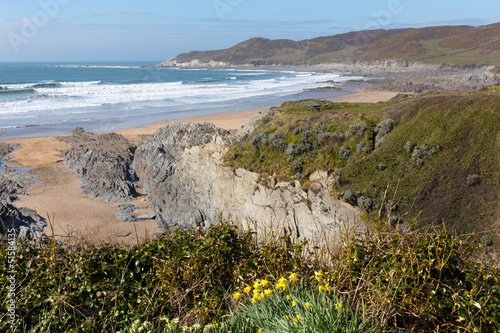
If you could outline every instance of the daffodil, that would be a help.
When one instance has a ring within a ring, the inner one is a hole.
[[[266,297],[268,297],[272,296],[272,290],[270,289],[266,290],[265,289],[264,293]]]
[[[330,287],[329,283],[326,283],[324,287],[327,292],[330,292],[331,290],[331,285]]]
[[[336,310],[337,309],[341,309],[342,308],[342,304],[340,303],[339,303],[335,305]]]
[[[297,314],[296,316],[297,320],[300,320],[301,318],[300,314]]]
[[[321,272],[315,272],[315,277],[317,281],[322,281],[323,279],[323,273]]]
[[[308,302],[305,303],[307,309],[308,309],[313,306],[312,305],[312,304]]]
[[[296,306],[298,304],[294,301],[292,301],[292,306]]]
[[[321,292],[325,291],[325,287],[321,285],[319,285],[318,288],[319,292]]]
[[[286,295],[286,299],[289,300],[291,300],[291,296],[290,295]]]
[[[244,288],[244,292],[246,293],[248,293],[252,290],[252,286],[247,286]]]
[[[241,293],[237,292],[235,292],[234,294],[233,292],[233,297],[237,300],[241,297]]]
[[[261,285],[265,287],[270,283],[266,280],[264,279],[263,278],[260,282]]]
[[[298,281],[299,279],[297,274],[293,273],[292,273],[289,278],[291,281]]]
[[[259,328],[256,332],[257,333],[262,333],[263,332],[263,328]]]
[[[256,281],[253,285],[253,288],[258,291],[262,290],[261,289],[261,285],[257,282]]]

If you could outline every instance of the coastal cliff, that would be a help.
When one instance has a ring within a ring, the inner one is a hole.
[[[271,178],[265,186],[259,180],[260,175],[240,168],[234,169],[225,166],[223,160],[230,143],[234,141],[234,136],[210,124],[199,124],[185,123],[165,126],[139,147],[135,159],[136,171],[152,205],[157,213],[157,221],[163,229],[193,228],[200,227],[206,228],[223,220],[232,222],[244,229],[254,229],[261,238],[272,233],[276,235],[288,235],[291,240],[300,239],[321,240],[338,238],[342,230],[350,230],[356,227],[360,230],[365,229],[364,224],[359,220],[360,210],[332,197],[329,192],[333,180],[324,172],[318,172],[311,176],[314,191],[303,188],[298,180],[291,182],[278,182]]]

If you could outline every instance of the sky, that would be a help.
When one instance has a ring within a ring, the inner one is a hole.
[[[226,48],[253,37],[260,36],[272,39],[285,39],[300,40],[359,30],[465,24],[475,26],[500,22],[500,1],[496,0],[343,0],[290,0],[284,1],[268,0],[96,0],[0,0],[0,62],[85,61],[163,61],[190,50],[210,50]]]

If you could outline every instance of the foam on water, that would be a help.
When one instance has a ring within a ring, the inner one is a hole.
[[[106,119],[128,115],[140,115],[163,108],[167,112],[174,112],[196,107],[213,107],[219,105],[227,105],[239,100],[262,99],[271,99],[300,92],[304,89],[320,86],[318,82],[333,80],[339,82],[350,78],[334,74],[224,70],[220,71],[196,70],[149,69],[138,66],[108,64],[104,65],[55,64],[35,66],[29,68],[17,67],[9,68],[12,72],[11,77],[0,84],[0,129],[36,125]]]

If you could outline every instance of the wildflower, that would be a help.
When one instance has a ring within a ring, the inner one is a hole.
[[[315,277],[317,281],[322,281],[323,277],[323,273],[321,272],[315,272]]]
[[[286,299],[289,300],[291,300],[291,296],[290,295],[286,295]]]
[[[259,283],[257,282],[255,282],[253,286],[254,290],[257,290],[259,292],[261,289],[261,287]]]
[[[331,285],[330,287],[329,283],[326,283],[324,287],[327,292],[330,292],[331,290]]]
[[[300,320],[301,318],[300,314],[297,314],[296,316],[297,320]]]
[[[252,299],[252,303],[256,303],[256,302],[261,300],[261,296],[257,293],[253,295]]]
[[[269,290],[265,290],[264,293],[266,297],[268,297],[272,296],[272,290],[268,289]]]
[[[307,309],[308,309],[313,306],[312,305],[310,302],[306,302],[305,304]]]
[[[288,283],[286,279],[287,278],[282,277],[278,280],[278,284],[276,285],[276,289],[280,290],[284,290],[288,287]]]
[[[241,297],[241,293],[237,292],[234,292],[232,296],[237,300]]]
[[[247,286],[244,288],[244,291],[245,293],[249,293],[252,289],[252,287],[251,286]]]
[[[339,303],[335,305],[336,310],[337,309],[341,309],[342,308],[342,304],[340,303]]]
[[[269,282],[267,280],[263,279],[260,281],[260,284],[265,287],[267,286]]]
[[[325,287],[321,285],[319,285],[318,288],[319,292],[321,292],[325,291]]]
[[[298,304],[294,301],[292,301],[292,306],[296,306]]]
[[[263,328],[259,328],[256,332],[257,333],[262,333],[263,332]]]
[[[297,281],[299,280],[298,276],[294,273],[292,273],[289,278],[291,281]]]

